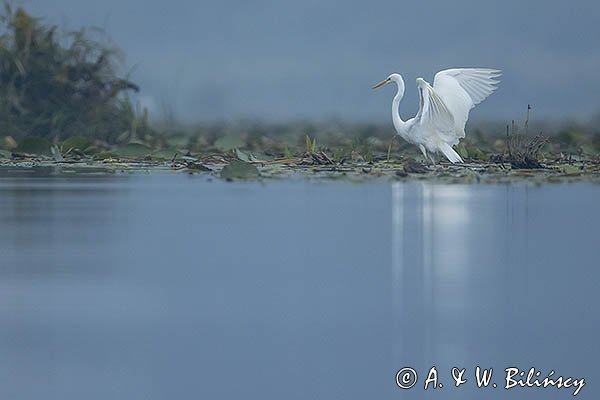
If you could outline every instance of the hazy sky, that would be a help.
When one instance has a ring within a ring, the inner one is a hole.
[[[127,66],[137,65],[132,78],[142,86],[142,100],[159,114],[167,103],[179,118],[189,119],[253,117],[274,119],[335,117],[356,120],[388,120],[393,92],[390,86],[373,92],[369,88],[392,72],[403,73],[408,90],[400,110],[404,117],[413,115],[419,103],[414,81],[419,75],[431,82],[436,71],[450,67],[467,66],[500,68],[504,70],[501,88],[473,111],[472,117],[502,119],[522,116],[527,103],[531,103],[538,117],[586,116],[600,111],[600,3],[596,1],[510,0],[497,1],[467,0],[440,1],[364,0],[203,0],[110,0],[98,1],[76,0],[25,0],[21,3],[34,14],[71,28],[93,25],[105,27],[114,42],[125,50]]]

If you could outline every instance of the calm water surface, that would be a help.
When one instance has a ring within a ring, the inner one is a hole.
[[[575,389],[503,389],[506,367],[537,368],[543,379],[553,369],[556,376],[584,378],[586,383],[577,398],[600,397],[599,286],[600,187],[582,184],[537,186],[450,186],[425,183],[400,184],[381,181],[368,184],[298,182],[228,183],[178,174],[43,177],[3,170],[0,179],[0,399],[170,399],[174,398],[243,399],[569,399]],[[419,383],[409,391],[396,387],[396,371],[409,365],[419,373]],[[474,367],[494,368],[492,381],[498,388],[475,389]],[[443,388],[422,390],[430,367],[436,365]],[[467,383],[455,389],[450,372],[452,367],[466,368]]]

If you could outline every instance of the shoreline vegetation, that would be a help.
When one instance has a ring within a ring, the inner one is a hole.
[[[398,179],[430,179],[448,182],[466,183],[529,180],[537,182],[582,180],[600,183],[600,130],[593,123],[586,126],[572,124],[553,129],[546,135],[530,127],[530,106],[523,124],[512,122],[507,126],[490,124],[468,129],[467,138],[454,148],[466,162],[461,165],[452,165],[438,157],[438,164],[432,165],[424,160],[417,149],[399,139],[393,140],[391,124],[362,124],[294,122],[274,124],[251,121],[204,124],[186,127],[173,123],[152,123],[150,114],[133,100],[130,93],[141,90],[126,74],[120,75],[124,56],[99,29],[63,30],[48,24],[6,1],[0,19],[0,169],[48,167],[72,171],[112,171],[148,169],[168,169],[215,175],[227,180],[303,176],[336,179],[366,180],[375,177]]]

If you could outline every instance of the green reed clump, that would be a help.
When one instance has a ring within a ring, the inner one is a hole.
[[[59,32],[57,26],[44,24],[41,20],[32,16],[20,7],[14,10],[9,1],[4,1],[4,10],[0,17],[0,134],[9,135],[19,140],[27,136],[37,136],[51,139],[82,135],[112,142],[129,131],[147,128],[145,115],[133,112],[135,108],[124,92],[139,89],[136,85],[118,76],[117,67],[120,63],[121,55],[119,50],[109,45],[106,40],[94,39],[86,30]]]

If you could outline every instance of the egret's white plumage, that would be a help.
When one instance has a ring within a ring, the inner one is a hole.
[[[451,147],[466,135],[464,129],[469,116],[469,111],[486,98],[496,89],[499,82],[496,78],[501,75],[501,70],[478,68],[446,69],[437,73],[434,78],[433,86],[420,77],[416,81],[420,96],[420,109],[414,118],[404,121],[400,118],[399,109],[399,104],[404,94],[405,87],[402,75],[394,73],[372,88],[376,88],[392,82],[397,83],[398,91],[392,102],[392,117],[394,126],[398,134],[407,141],[418,146],[427,159],[428,153],[442,153],[451,163],[464,162],[459,154]]]

